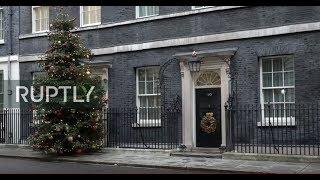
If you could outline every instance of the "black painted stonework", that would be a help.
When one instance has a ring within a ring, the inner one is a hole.
[[[273,55],[292,54],[294,58],[295,81],[296,103],[320,103],[320,31],[309,32],[248,39],[232,40],[228,41],[162,48],[97,56],[93,59],[110,61],[113,67],[109,69],[109,107],[136,107],[136,69],[145,66],[160,66],[173,57],[176,53],[227,48],[239,48],[232,59],[237,73],[236,80],[237,99],[239,104],[260,104],[260,80],[259,57]],[[316,22],[320,21],[320,7],[314,6],[297,7],[293,6],[265,6],[261,7],[245,7],[220,11],[216,11],[185,16],[144,22],[93,30],[79,32],[87,47],[92,48],[99,48],[145,42],[157,41],[167,39],[197,36],[228,32],[288,25],[294,24]],[[41,37],[18,39],[19,31],[21,35],[31,34],[31,6],[14,7],[14,38],[13,45],[15,54],[23,55],[43,53],[47,47],[47,37]],[[102,7],[102,24],[121,22],[135,19],[134,6]],[[173,62],[166,71],[167,83],[166,103],[170,104],[177,95],[181,97],[181,76],[179,62]],[[36,62],[20,62],[20,80],[32,80],[32,72],[40,70]],[[161,15],[192,10],[190,6],[164,6],[159,9]],[[76,24],[79,25],[79,6],[64,8],[72,17],[76,17]],[[0,56],[7,56],[8,42],[0,46]],[[50,8],[50,18],[54,16],[57,10]],[[5,7],[5,16],[8,16],[7,7]]]

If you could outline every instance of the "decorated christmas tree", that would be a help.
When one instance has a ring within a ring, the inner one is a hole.
[[[36,97],[43,98],[41,101],[33,103],[36,116],[35,132],[30,138],[31,145],[35,149],[50,154],[64,155],[97,151],[103,146],[104,133],[103,131],[102,108],[104,105],[104,97],[105,93],[102,85],[101,78],[92,76],[90,72],[90,68],[86,62],[90,61],[93,55],[90,50],[84,47],[79,35],[71,32],[74,28],[74,19],[70,19],[68,15],[60,12],[56,19],[50,25],[50,30],[48,33],[49,47],[39,62],[46,75],[36,78],[33,84]],[[56,91],[53,87],[58,88],[58,94]]]

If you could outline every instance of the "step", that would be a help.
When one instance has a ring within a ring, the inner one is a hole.
[[[217,153],[205,152],[184,151],[185,152],[174,152],[170,153],[170,156],[174,156],[187,157],[198,157],[213,158],[217,158],[221,159],[222,158],[222,154],[221,153]]]
[[[196,147],[192,147],[189,151],[193,152],[206,153],[217,154],[221,154],[221,150],[218,148],[210,148]]]

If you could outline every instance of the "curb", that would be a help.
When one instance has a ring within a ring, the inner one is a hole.
[[[246,153],[242,153],[230,152],[226,152],[222,154],[222,159],[226,159],[243,160],[263,161],[285,162],[302,163],[320,163],[320,156],[311,156],[291,155],[286,155],[270,154],[266,154]]]
[[[17,159],[31,159],[43,161],[47,161],[54,162],[52,161],[67,162],[83,163],[98,164],[103,164],[110,165],[123,166],[140,167],[159,168],[172,169],[191,170],[210,171],[217,171],[229,173],[241,173],[243,174],[248,173],[253,174],[258,173],[269,174],[271,173],[262,172],[258,172],[235,170],[226,169],[222,168],[218,169],[214,169],[201,167],[196,167],[180,166],[160,165],[150,165],[133,163],[129,163],[109,162],[101,162],[86,160],[76,160],[60,158],[40,157],[33,156],[33,157],[14,155],[4,155],[0,154],[0,157],[14,158]]]

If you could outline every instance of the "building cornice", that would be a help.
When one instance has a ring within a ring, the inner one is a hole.
[[[189,37],[172,39],[140,43],[125,45],[117,46],[102,48],[92,49],[92,52],[96,55],[105,55],[118,53],[138,51],[150,49],[163,48],[169,47],[189,45],[196,44],[217,42],[242,39],[257,38],[271,36],[289,34],[316,31],[320,30],[320,22],[314,22],[312,23],[306,23],[290,25],[259,29],[248,30],[232,32],[213,34],[209,35]],[[33,59],[32,56],[34,55],[28,55],[25,57],[19,58],[19,60],[24,61],[29,61]]]

